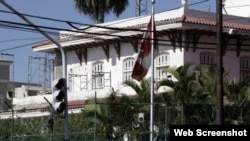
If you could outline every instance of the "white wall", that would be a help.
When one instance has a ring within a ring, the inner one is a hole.
[[[225,11],[223,8],[223,13],[231,15],[233,15],[245,17],[250,17],[250,10],[249,12],[250,5],[250,1],[248,0],[225,0]]]
[[[240,57],[245,56],[249,56],[249,52],[243,50],[247,48],[247,46],[241,47],[242,51],[240,53],[238,57],[236,51],[237,45],[235,40],[231,40],[226,47],[227,49],[231,49],[229,50],[227,50],[225,54],[223,56],[223,67],[227,70],[229,71],[228,79],[232,79],[236,78],[238,81],[240,78],[240,72],[239,74],[240,68]],[[193,52],[193,50],[191,47],[188,52],[185,53],[185,57],[184,58],[185,62],[193,62],[196,64],[200,64],[200,53],[205,51],[208,52],[214,53],[216,56],[216,49],[215,51],[216,44],[216,39],[213,37],[204,36],[200,38],[199,42],[202,43],[206,43],[204,44],[197,44],[197,47],[196,52]],[[244,42],[245,44],[249,44],[248,42]],[[215,43],[214,45],[210,44],[211,43]],[[203,48],[208,48],[206,49],[201,49]],[[234,50],[231,50],[232,49]]]

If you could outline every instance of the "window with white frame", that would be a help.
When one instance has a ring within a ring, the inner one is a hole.
[[[156,57],[154,61],[155,71],[155,80],[157,81],[168,78],[167,73],[165,71],[169,66],[169,53],[165,52],[160,53],[157,57]]]
[[[93,64],[92,75],[92,84],[94,85],[92,85],[94,89],[103,88],[104,86],[104,77],[103,66],[103,62],[99,61]]]
[[[248,56],[243,56],[245,57],[241,57],[240,60],[240,80],[241,80],[246,77],[249,76],[250,76],[250,57]]]
[[[123,79],[124,81],[128,80],[132,80],[132,77],[131,77],[135,61],[135,59],[133,58],[128,58],[124,60],[123,65]]]
[[[210,52],[203,52],[201,53],[200,54],[200,64],[205,65],[214,65],[216,60],[215,59],[215,54]]]

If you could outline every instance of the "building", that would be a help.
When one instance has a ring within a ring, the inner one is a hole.
[[[112,87],[119,88],[123,80],[127,79],[131,75],[126,75],[125,71],[132,70],[133,64],[129,68],[125,67],[127,62],[135,60],[142,36],[143,32],[132,30],[135,29],[139,29],[144,30],[151,15],[133,18],[101,24],[84,30],[84,27],[76,32],[72,32],[64,31],[60,32],[60,36],[58,41],[63,47],[66,53],[67,63],[67,71],[69,92],[82,92],[87,89],[89,94],[92,90],[96,91],[100,88]],[[216,17],[215,13],[206,12],[189,9],[186,7],[182,7],[182,8],[155,14],[155,19],[157,30],[161,55],[162,53],[166,56],[164,62],[167,67],[181,66],[186,62],[195,62],[196,64],[205,63],[215,63],[216,31]],[[230,70],[230,77],[235,78],[239,80],[242,74],[240,72],[240,58],[249,54],[244,50],[247,50],[247,46],[243,45],[248,43],[249,22],[247,18],[228,15],[224,15],[223,31],[224,39],[224,67]],[[57,49],[57,46],[49,42],[44,42],[33,47],[33,51],[52,52],[60,54]],[[95,81],[96,72],[102,72],[104,82]],[[163,75],[155,77],[158,79],[162,79]],[[235,62],[231,62],[232,57],[235,57]],[[57,62],[60,62],[61,57],[59,55]],[[82,77],[78,77],[75,75],[82,75]],[[55,70],[59,70],[57,66]],[[116,29],[109,29],[111,28],[118,28]]]
[[[0,62],[1,73],[0,74],[0,111],[2,111],[6,109],[7,109],[5,103],[4,105],[5,98],[6,100],[6,95],[7,95],[9,91],[10,96],[11,95],[10,86],[10,82],[9,84],[10,78],[10,66],[13,62],[11,60],[7,59],[1,59]]]
[[[142,38],[145,31],[151,15],[147,15],[116,21],[110,22],[74,29],[70,31],[61,31],[56,41],[60,44],[64,51],[66,57],[65,68],[63,68],[63,62],[61,53],[57,46],[50,41],[45,41],[33,46],[33,50],[37,52],[46,52],[56,54],[54,73],[54,78],[58,78],[63,77],[63,69],[66,70],[68,93],[68,98],[69,104],[78,100],[85,100],[92,97],[105,97],[109,95],[112,88],[116,90],[121,94],[132,95],[136,93],[131,89],[121,83],[125,80],[132,79],[131,74],[135,61],[137,57]],[[170,67],[178,67],[183,65],[188,62],[192,62],[196,64],[203,64],[210,65],[216,63],[216,13],[194,10],[187,7],[184,0],[183,7],[177,9],[154,14],[159,46],[159,53],[155,59],[154,72],[154,77],[156,81],[168,78],[168,74],[165,74],[164,69]],[[231,15],[223,15],[223,67],[229,70],[229,78],[235,78],[239,80],[250,73],[250,56],[248,52],[250,26],[248,18]],[[21,99],[13,98],[13,104],[18,107],[28,105],[34,105],[46,103],[41,95],[36,97],[26,97]],[[52,101],[52,95],[46,95],[49,101]],[[151,68],[146,77],[150,79]]]
[[[13,64],[13,60],[10,60],[12,59],[2,57],[0,60],[0,66],[1,70],[0,77],[0,118],[8,118],[11,116],[11,112],[7,109],[11,109],[10,105],[11,106],[13,106],[9,102],[16,98],[18,99],[18,98],[22,99],[26,97],[32,98],[30,97],[34,96],[38,96],[41,95],[41,92],[40,92],[42,89],[41,85],[30,83],[28,86],[27,83],[21,82],[15,82],[10,80],[11,73],[11,65]],[[24,110],[24,107],[21,107],[20,104],[16,104],[19,106],[15,106],[13,108],[15,111],[20,110]],[[30,106],[25,106],[28,107]]]
[[[249,18],[250,16],[250,10],[249,12],[250,5],[250,1],[244,0],[224,0],[224,5],[223,12],[224,14],[233,15]],[[245,12],[242,12],[243,11]]]

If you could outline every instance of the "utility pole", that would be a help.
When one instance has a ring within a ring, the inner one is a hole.
[[[223,22],[222,13],[222,0],[217,0],[216,7],[216,37],[217,41],[216,50],[216,87],[216,96],[217,100],[216,105],[216,124],[220,124],[219,125],[223,124],[223,55],[222,35],[222,26]]]
[[[54,132],[53,128],[54,130],[54,117],[53,110],[53,106],[45,96],[44,98],[48,104],[49,104],[51,108],[51,112],[50,117],[47,123],[47,125],[51,130],[51,141],[53,141],[53,136]]]
[[[4,101],[5,103],[8,107],[9,109],[10,107],[12,115],[11,126],[11,141],[13,141],[14,131],[14,111],[13,106],[12,106],[6,101]]]
[[[66,61],[66,57],[65,52],[61,45],[51,37],[42,30],[35,25],[30,21],[22,14],[20,13],[9,5],[3,0],[0,0],[0,2],[14,13],[22,19],[27,23],[34,28],[57,46],[60,51],[62,58],[62,70],[63,76],[65,80],[66,83],[67,81],[67,76]],[[65,92],[65,96],[64,98],[66,107],[64,113],[64,119],[65,117],[64,126],[64,139],[65,141],[69,141],[69,129],[68,106],[68,102],[67,89]],[[67,84],[65,84],[66,89],[67,88]]]

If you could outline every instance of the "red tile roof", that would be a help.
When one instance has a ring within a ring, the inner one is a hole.
[[[190,23],[195,24],[207,25],[212,26],[216,26],[216,20],[206,19],[207,18],[202,18],[187,16],[185,16],[185,15],[181,17],[179,21],[180,22]],[[221,25],[225,28],[232,28],[241,30],[245,30],[250,31],[250,21],[249,24],[240,24],[242,23],[231,22],[223,21],[223,25]]]

